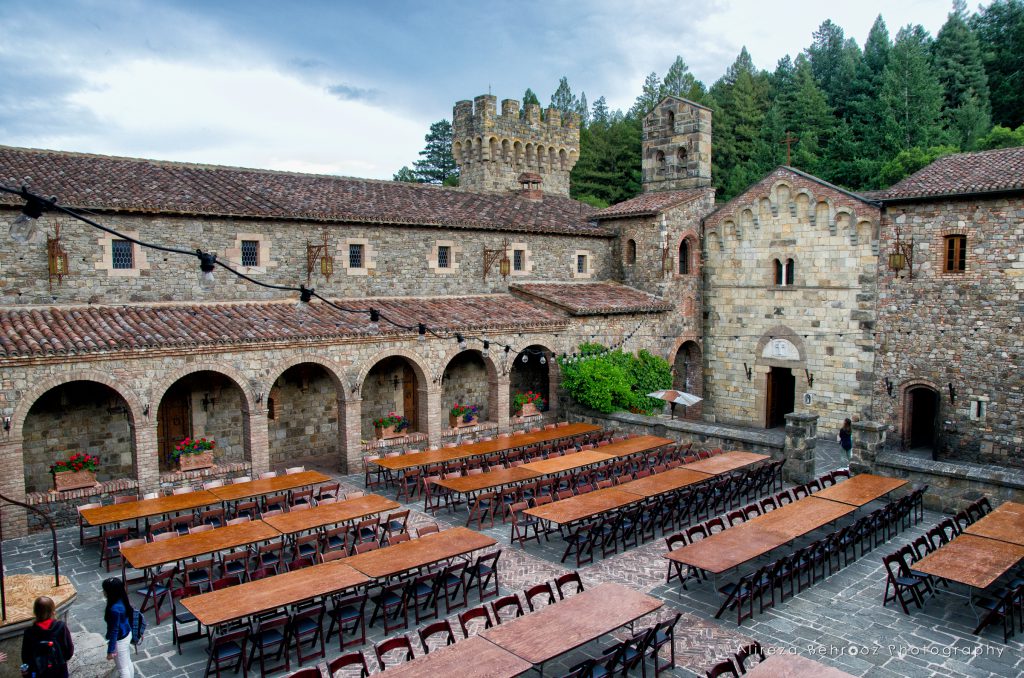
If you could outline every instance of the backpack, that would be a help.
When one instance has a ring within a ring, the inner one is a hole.
[[[64,630],[64,622],[56,621],[49,630],[49,638],[38,640],[36,650],[33,657],[32,676],[36,678],[63,678],[67,673],[67,666],[60,643]]]
[[[147,628],[147,624],[143,614],[137,609],[133,609],[131,620],[131,645],[135,646],[137,654],[138,650],[138,646],[142,644],[145,634]]]

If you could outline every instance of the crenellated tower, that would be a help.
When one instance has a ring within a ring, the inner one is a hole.
[[[643,120],[643,144],[642,167],[644,192],[669,191],[711,186],[712,110],[688,100],[673,96],[667,96]]]
[[[525,190],[535,192],[539,182],[541,193],[569,196],[570,173],[579,156],[580,117],[575,112],[564,115],[557,109],[549,106],[542,119],[540,105],[528,104],[521,118],[519,100],[502,99],[500,116],[496,111],[497,98],[492,95],[479,95],[472,102],[464,100],[455,104],[453,114],[453,153],[460,170],[460,186],[472,190],[498,192]]]

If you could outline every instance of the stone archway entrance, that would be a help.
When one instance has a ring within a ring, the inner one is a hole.
[[[938,438],[939,404],[939,394],[932,388],[925,386],[918,386],[907,390],[906,397],[904,433],[904,440],[906,447],[922,449],[934,450]]]
[[[673,389],[703,397],[703,368],[700,348],[696,342],[686,341],[680,347],[675,356],[673,363]],[[688,407],[676,406],[675,410],[676,416],[688,419],[700,419],[702,412],[702,403]]]
[[[774,428],[786,425],[785,416],[795,410],[795,378],[791,368],[777,367],[773,366],[767,374],[766,401],[766,428]]]
[[[525,349],[516,356],[510,372],[510,413],[514,415],[512,400],[516,394],[532,391],[540,394],[549,408],[554,406],[550,399],[553,372],[552,368],[553,360],[548,359],[553,355],[544,346],[533,345]]]
[[[201,370],[182,377],[172,384],[161,398],[157,412],[157,428],[159,467],[161,471],[173,470],[177,464],[171,454],[176,444],[186,437],[206,437],[215,441],[214,460],[216,464],[250,462],[246,403],[245,396],[237,383],[226,375],[210,370]]]
[[[414,366],[402,356],[390,356],[376,363],[367,374],[362,385],[362,417],[361,430],[363,440],[373,440],[374,434],[373,420],[393,412],[406,417],[410,421],[409,433],[424,430],[426,422],[420,419],[420,386]]]

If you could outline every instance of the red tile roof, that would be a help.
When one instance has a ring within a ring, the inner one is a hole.
[[[1024,146],[986,151],[956,154],[941,158],[875,196],[883,201],[952,195],[1024,190]]]
[[[657,214],[662,211],[699,198],[707,192],[707,188],[698,188],[675,191],[668,191],[645,193],[631,199],[603,209],[593,214],[592,218],[596,220]]]
[[[130,352],[164,349],[185,349],[224,345],[249,345],[334,340],[371,335],[368,314],[341,312],[315,301],[301,314],[295,302],[256,302],[252,303],[49,307],[11,308],[0,310],[0,358],[11,358]],[[482,296],[386,299],[334,300],[340,305],[356,309],[378,308],[384,317],[414,328],[421,321],[435,331],[493,331],[562,328],[567,319],[557,312],[545,310],[506,294]],[[379,324],[379,335],[414,335],[417,331],[399,329],[382,319]]]
[[[17,187],[24,183],[37,193],[57,196],[62,204],[89,209],[232,217],[429,226],[527,232],[576,234],[610,237],[612,233],[592,222],[594,207],[564,197],[545,195],[542,200],[531,200],[515,191],[504,193],[485,193],[419,184],[182,163],[0,146],[0,181]],[[2,195],[0,203],[21,204],[15,196]]]
[[[586,283],[529,283],[509,285],[512,291],[542,300],[561,308],[576,316],[650,312],[659,312],[673,309],[673,305],[664,299],[631,287],[611,282]]]

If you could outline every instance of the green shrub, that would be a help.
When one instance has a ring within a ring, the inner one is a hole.
[[[646,393],[671,387],[672,378],[669,363],[663,359],[643,350],[637,355],[626,353],[621,350],[607,351],[601,345],[588,343],[580,346],[582,359],[575,362],[560,360],[562,371],[562,385],[573,399],[586,407],[605,413],[623,410],[635,410],[650,414],[663,406],[663,401],[647,397]]]

